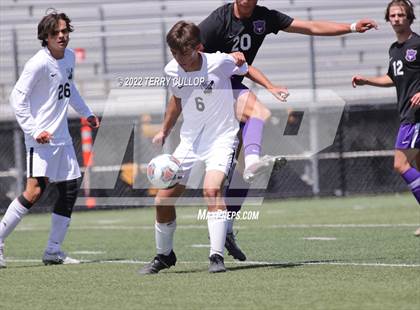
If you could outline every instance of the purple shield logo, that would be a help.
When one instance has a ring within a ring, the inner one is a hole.
[[[261,35],[265,33],[266,27],[266,22],[263,20],[258,20],[253,22],[254,28],[254,32],[259,35]]]
[[[416,60],[417,51],[413,49],[407,49],[405,58],[408,62],[412,62]]]

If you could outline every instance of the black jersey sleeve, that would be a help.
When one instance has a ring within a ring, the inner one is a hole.
[[[219,8],[211,13],[210,15],[199,24],[201,35],[201,41],[204,46],[204,51],[207,53],[216,53],[219,49],[218,42],[221,42],[222,38],[222,32],[224,25],[224,19],[220,12],[222,8]]]
[[[390,77],[393,82],[395,83],[393,71],[392,67],[392,63],[391,60],[389,62],[388,70],[386,74]],[[395,43],[394,44],[393,43],[389,49],[388,54],[390,59],[391,59],[391,54],[391,50]]]
[[[270,32],[276,34],[281,30],[283,30],[288,27],[290,26],[294,19],[291,17],[285,14],[275,10],[268,10],[267,8],[267,18]]]
[[[390,80],[394,81],[394,75],[393,77],[392,66],[390,62],[389,67],[387,73],[387,75],[392,79]]]

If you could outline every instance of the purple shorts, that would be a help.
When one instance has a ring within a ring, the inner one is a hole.
[[[236,100],[245,92],[249,92],[249,88],[242,83],[241,81],[234,77],[231,78],[231,79],[233,94],[235,100]]]
[[[395,149],[409,149],[416,148],[420,149],[420,136],[419,132],[420,128],[420,123],[415,123],[417,124],[403,124],[400,126],[398,134],[395,145]]]

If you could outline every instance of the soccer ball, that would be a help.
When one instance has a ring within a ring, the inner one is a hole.
[[[180,168],[180,162],[173,156],[169,154],[162,154],[152,159],[149,163],[147,167],[147,176],[149,181],[157,188],[167,188],[175,184],[179,178],[177,174]]]

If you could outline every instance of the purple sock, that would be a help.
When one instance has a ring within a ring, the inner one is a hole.
[[[243,130],[243,136],[244,154],[245,156],[253,154],[259,156],[261,152],[262,147],[261,146],[262,139],[264,126],[264,121],[260,119],[256,118],[250,118],[246,123]]]
[[[420,172],[413,168],[411,168],[403,174],[402,175],[402,176],[405,181],[409,186],[418,203],[420,204]]]

